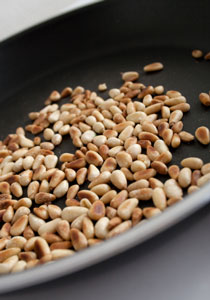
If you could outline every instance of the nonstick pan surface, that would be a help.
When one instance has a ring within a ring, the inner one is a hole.
[[[203,60],[197,61],[191,57],[191,49],[200,48],[207,52],[210,48],[210,20],[209,16],[210,2],[206,1],[153,1],[109,1],[91,6],[57,18],[16,36],[0,44],[0,64],[1,68],[0,77],[0,139],[13,132],[18,126],[28,124],[28,112],[40,110],[44,101],[53,89],[61,90],[68,85],[73,87],[81,85],[90,90],[96,90],[99,83],[106,82],[109,88],[121,86],[120,72],[132,70],[140,71],[140,81],[147,85],[157,85],[162,84],[167,90],[172,89],[181,91],[191,105],[191,110],[184,116],[184,130],[194,133],[195,129],[202,125],[210,127],[209,109],[202,106],[198,99],[199,92],[209,92],[210,62]],[[101,261],[126,250],[140,243],[166,229],[194,212],[209,202],[209,187],[208,185],[196,193],[154,219],[96,247],[81,252],[73,257],[64,259],[57,262],[18,274],[1,277],[0,288],[2,292],[36,284],[60,277]],[[174,152],[173,163],[178,163],[184,158],[190,156],[199,156],[206,162],[210,162],[209,146],[204,147],[195,141],[192,145],[184,144]],[[154,61],[161,61],[165,67],[162,72],[146,75],[142,71],[144,65]],[[71,141],[67,140],[57,149],[57,154],[68,151],[74,151]]]

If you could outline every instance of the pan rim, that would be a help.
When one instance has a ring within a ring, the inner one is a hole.
[[[43,283],[47,282],[54,279],[69,275],[115,256],[132,248],[140,244],[165,231],[174,225],[182,221],[209,203],[209,199],[208,192],[210,187],[210,183],[207,183],[204,187],[192,194],[185,197],[184,200],[168,208],[161,214],[156,216],[140,225],[136,226],[124,233],[106,241],[94,247],[89,248],[77,253],[72,256],[61,259],[52,263],[34,268],[18,273],[3,275],[0,281],[0,294],[17,290]]]
[[[49,281],[67,275],[69,275],[126,251],[135,246],[146,241],[176,224],[185,219],[204,206],[210,201],[208,194],[210,182],[198,191],[185,197],[184,200],[167,209],[164,213],[140,225],[135,227],[124,233],[99,245],[87,249],[76,254],[71,257],[64,258],[52,263],[41,266],[19,273],[5,275],[1,276],[0,285],[0,294],[17,290]],[[90,7],[105,4],[105,2],[98,2],[63,14],[44,21],[36,25],[18,33],[0,42],[0,47],[16,40],[38,29],[63,19],[79,12],[84,11]]]

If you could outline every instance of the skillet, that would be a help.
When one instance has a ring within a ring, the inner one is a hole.
[[[210,88],[209,83],[210,67],[207,61],[195,61],[191,56],[192,49],[199,48],[209,52],[210,23],[209,14],[210,3],[206,1],[178,1],[174,2],[162,0],[156,2],[131,0],[132,1],[108,1],[96,4],[62,16],[42,24],[20,34],[0,44],[0,89],[1,93],[0,104],[0,140],[13,131],[19,126],[28,124],[27,114],[31,111],[38,111],[51,90],[56,89],[60,90],[67,85],[74,86],[81,85],[91,90],[96,90],[99,83],[106,82],[109,88],[121,86],[120,72],[130,70],[142,70],[144,65],[153,61],[162,61],[165,67],[163,72],[147,75],[141,71],[140,81],[147,85],[155,85],[163,84],[166,89],[175,89],[181,91],[186,97],[191,106],[191,111],[184,116],[184,129],[192,134],[199,125],[210,126],[209,111],[200,104],[197,97],[201,91],[208,92]],[[1,293],[47,281],[80,270],[124,251],[167,229],[172,225],[185,218],[209,202],[209,184],[198,192],[188,197],[182,202],[168,209],[164,214],[96,247],[80,252],[74,257],[61,260],[55,263],[40,267],[18,274],[1,277],[0,284]],[[176,151],[173,162],[178,163],[187,156],[197,156],[202,158],[205,162],[209,162],[209,146],[205,147],[194,141],[193,145],[184,144]],[[74,151],[73,145],[69,142],[61,146],[59,151]]]

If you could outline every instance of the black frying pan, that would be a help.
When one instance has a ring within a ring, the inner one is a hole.
[[[156,85],[163,84],[166,89],[173,89],[181,91],[191,105],[191,111],[184,116],[184,130],[194,133],[197,127],[202,125],[209,126],[209,109],[204,108],[198,100],[198,96],[201,91],[208,92],[210,88],[209,78],[210,74],[210,63],[204,60],[196,61],[191,56],[191,49],[199,48],[205,51],[210,51],[210,20],[209,15],[210,1],[143,1],[132,0],[128,1],[109,1],[91,6],[57,18],[18,35],[0,44],[0,89],[1,93],[0,102],[0,140],[20,126],[28,123],[27,113],[40,110],[45,99],[54,88],[59,90],[68,85],[74,87],[80,84],[91,90],[96,90],[99,83],[106,82],[109,88],[121,86],[120,72],[131,70],[141,71],[140,81],[146,84]],[[3,276],[0,280],[0,291],[3,292],[40,283],[66,275],[103,260],[137,245],[171,226],[208,203],[210,197],[209,192],[209,186],[205,186],[202,190],[169,209],[160,216],[126,233],[103,244],[84,251],[70,258],[64,259],[55,263],[14,275]],[[113,260],[109,260],[107,264],[103,263],[71,278],[76,286],[82,276],[91,277],[94,272],[101,272],[109,266],[114,273],[123,262],[129,273],[128,264],[133,264],[132,256],[138,261],[143,259],[143,263],[149,262],[144,258],[143,249],[149,251],[154,247],[160,247],[158,237],[144,245],[140,245]],[[210,161],[209,146],[203,147],[196,141],[191,145],[183,144],[175,153],[173,163],[179,163],[182,158],[189,156],[199,156],[206,162]],[[177,237],[176,230],[182,235],[188,224],[195,227],[199,220],[207,218],[209,211],[209,207],[196,213],[196,214],[174,229],[169,230],[159,238],[171,242],[171,235]],[[144,65],[154,61],[162,61],[165,67],[163,72],[147,75],[143,74],[142,69]],[[69,140],[61,146],[59,152],[75,150]],[[143,267],[144,273],[148,266],[153,267],[149,263]],[[74,293],[73,287],[70,283],[69,289]],[[110,296],[102,293],[103,298]],[[125,292],[120,297],[124,300]],[[123,290],[124,283],[119,287]],[[100,280],[97,275],[95,281]]]

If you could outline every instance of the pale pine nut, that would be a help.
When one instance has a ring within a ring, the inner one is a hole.
[[[199,178],[197,183],[198,187],[200,187],[207,183],[210,179],[210,173],[208,173],[203,176]]]
[[[113,185],[117,187],[119,189],[123,189],[127,188],[127,180],[123,172],[119,170],[116,170],[112,172],[110,179]]]
[[[191,169],[201,169],[203,165],[203,161],[199,158],[195,157],[190,157],[186,158],[181,161],[181,165],[184,167],[187,167]]]
[[[61,215],[61,216],[63,220],[68,220],[66,221],[71,222],[73,221],[78,217],[81,215],[86,214],[87,214],[88,210],[87,208],[83,207],[75,207],[71,206],[73,207],[65,207],[62,212]]]
[[[131,198],[126,200],[122,203],[121,203],[117,210],[118,215],[124,220],[128,220],[131,216],[134,209],[138,204],[138,200],[135,198]]]
[[[167,197],[169,198],[178,197],[176,198],[181,198],[183,194],[183,192],[181,188],[178,184],[174,179],[171,179],[167,180],[164,184],[164,190],[166,194]]]
[[[98,176],[89,184],[88,188],[91,188],[97,185],[107,183],[110,181],[111,173],[109,171],[105,171],[103,172]]]
[[[43,219],[42,219],[32,214],[29,214],[29,223],[32,229],[33,230],[38,232],[38,231],[40,227],[41,226],[46,223],[45,222]]]
[[[210,163],[206,163],[208,164],[203,165],[201,169],[201,173],[204,175],[208,173],[210,173]]]
[[[162,188],[158,188],[158,187],[154,189],[152,193],[152,197],[154,205],[161,210],[164,210],[165,209],[167,204],[166,201],[166,196],[164,190]]]

